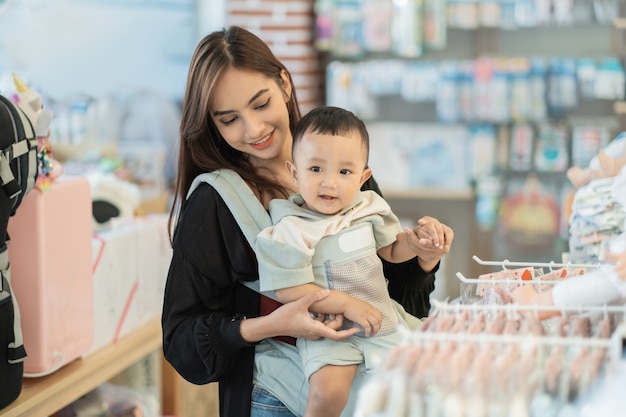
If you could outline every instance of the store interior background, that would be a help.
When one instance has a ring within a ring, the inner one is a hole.
[[[292,72],[304,112],[325,102],[326,68],[333,61],[355,64],[375,59],[394,60],[393,54],[377,53],[339,59],[315,49],[313,0],[283,1],[275,0],[42,0],[0,0],[0,92],[12,91],[11,73],[15,72],[44,96],[46,106],[55,112],[51,141],[56,154],[62,158],[89,158],[123,149],[141,153],[149,160],[159,160],[160,164],[143,173],[148,176],[156,174],[164,185],[171,181],[172,165],[171,154],[177,136],[179,108],[184,90],[188,63],[197,41],[209,31],[233,24],[245,26],[264,38]],[[561,253],[567,250],[566,193],[569,189],[564,171],[538,175],[539,182],[553,198],[549,220],[536,213],[547,213],[540,209],[525,217],[520,229],[510,230],[499,216],[477,221],[477,204],[485,201],[471,173],[471,159],[476,157],[470,148],[462,148],[463,160],[441,160],[429,168],[441,178],[463,165],[464,175],[456,184],[434,183],[428,186],[407,187],[401,178],[394,184],[395,160],[380,159],[384,153],[375,153],[372,165],[385,195],[398,215],[408,224],[425,215],[435,216],[455,230],[454,244],[438,275],[435,297],[439,299],[458,297],[460,292],[456,272],[471,278],[492,270],[472,260],[473,254],[484,260],[548,262],[561,260]],[[423,52],[418,61],[472,60],[482,56],[548,56],[601,59],[611,57],[621,58],[624,51],[622,30],[609,23],[503,30],[498,28],[448,29],[445,49]],[[434,102],[409,102],[396,94],[373,97],[373,112],[365,117],[373,132],[373,141],[385,140],[387,123],[419,124],[433,131],[444,125],[451,129],[460,125],[440,122]],[[606,127],[610,140],[623,129],[624,124],[613,100],[583,99],[566,111],[565,118],[572,124]],[[509,183],[523,183],[533,169],[515,172],[500,166],[490,183],[482,183],[489,189],[505,190]],[[206,401],[204,390],[193,391],[189,405]],[[559,214],[557,232],[545,233],[545,225],[554,226],[554,208]],[[532,194],[526,207],[534,208],[538,201]],[[497,130],[504,132],[511,125],[506,123]],[[507,154],[497,156],[506,165]],[[180,415],[195,415],[192,410]]]
[[[190,57],[198,40],[212,30],[231,24],[243,25],[255,31],[268,42],[294,75],[304,112],[318,104],[356,105],[337,98],[326,100],[325,87],[331,88],[327,83],[326,66],[333,61],[354,64],[377,60],[392,62],[397,56],[388,51],[341,58],[315,49],[313,1],[221,0],[63,0],[52,2],[40,0],[10,0],[3,4],[0,15],[0,91],[10,91],[13,71],[44,94],[47,106],[54,111],[51,142],[56,153],[62,157],[79,157],[108,149],[114,144],[156,153],[152,158],[163,161],[165,172],[155,172],[166,182],[172,179],[172,149],[177,133],[177,119]],[[552,193],[559,214],[560,230],[555,233],[540,230],[555,220],[529,215],[519,231],[505,230],[502,219],[494,216],[481,223],[477,220],[477,203],[491,197],[480,193],[472,173],[472,159],[477,157],[470,148],[458,148],[454,154],[419,172],[433,178],[430,184],[413,186],[403,179],[393,177],[399,172],[387,145],[383,143],[382,152],[374,151],[371,163],[387,198],[402,219],[409,224],[424,215],[432,215],[451,226],[455,232],[454,245],[442,268],[435,296],[440,299],[460,295],[456,272],[472,277],[489,270],[472,260],[473,254],[484,260],[560,262],[562,252],[567,251],[567,230],[562,193],[569,188],[564,172],[539,175],[542,192]],[[529,56],[591,58],[618,57],[621,50],[621,32],[609,23],[506,30],[498,28],[448,29],[445,47],[437,50],[426,50],[416,60],[433,62],[473,60],[483,56],[522,57]],[[410,102],[394,94],[369,97],[370,109],[361,114],[371,127],[374,144],[389,136],[385,123],[411,123],[424,129],[413,136],[428,135],[429,129],[465,127],[463,123],[441,122],[434,102]],[[621,129],[620,117],[614,113],[612,100],[581,100],[563,116],[574,125],[588,123],[608,129],[608,138],[613,138]],[[507,184],[523,183],[532,169],[515,172],[506,168],[498,170],[484,187],[499,190],[501,198],[506,195]],[[504,131],[508,126],[504,123],[495,127]],[[382,74],[394,71],[391,64]],[[457,181],[445,181],[454,175]]]

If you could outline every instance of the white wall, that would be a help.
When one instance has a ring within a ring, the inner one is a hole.
[[[0,16],[0,90],[6,90],[10,72],[16,72],[24,79],[57,100],[64,100],[72,95],[85,94],[95,97],[104,96],[113,92],[118,94],[131,93],[135,90],[149,89],[174,99],[180,99],[183,93],[189,60],[199,37],[212,28],[223,26],[225,14],[225,0],[182,0],[13,0]]]

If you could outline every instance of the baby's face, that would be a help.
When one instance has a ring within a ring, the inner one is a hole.
[[[323,214],[334,214],[339,212],[351,202],[359,191],[361,186],[371,175],[370,170],[366,168],[367,158],[367,151],[360,136],[356,133],[351,133],[346,136],[338,136],[306,132],[297,146],[293,163],[289,165],[290,171],[296,185],[305,202],[305,207]]]

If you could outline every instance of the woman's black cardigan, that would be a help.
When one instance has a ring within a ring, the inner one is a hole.
[[[259,315],[260,295],[238,282],[258,279],[256,258],[226,204],[212,186],[202,183],[190,196],[174,235],[172,259],[166,283],[162,316],[164,357],[184,379],[196,385],[219,381],[219,407],[221,417],[249,417],[254,355],[254,345],[243,340],[239,331],[240,320],[244,317],[255,317]],[[435,271],[425,274],[415,259],[401,264],[384,263],[385,274],[389,281],[390,296],[403,305],[408,312],[418,317],[425,317],[430,310],[429,296],[434,289]],[[379,191],[377,184],[370,180],[363,188]]]

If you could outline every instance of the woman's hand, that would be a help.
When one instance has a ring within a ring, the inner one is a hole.
[[[427,247],[430,246],[442,250],[447,250],[446,254],[449,250],[454,236],[453,230],[448,226],[440,222],[436,219],[430,216],[424,216],[418,220],[418,226],[413,229],[419,239],[419,243],[423,246]]]
[[[355,334],[360,330],[356,327],[346,330],[336,330],[341,326],[343,318],[340,314],[327,318],[313,318],[309,310],[311,305],[329,296],[331,290],[325,289],[320,289],[309,293],[297,300],[284,304],[269,315],[242,321],[241,333],[245,340],[252,341],[257,341],[267,337],[280,336],[288,336],[313,340],[321,338],[327,338],[333,340],[343,340]],[[262,337],[252,336],[252,332],[258,336],[262,332]],[[267,331],[262,330],[267,327]]]
[[[440,260],[445,254],[449,253],[454,236],[453,230],[448,226],[429,216],[424,216],[418,220],[418,226],[411,230],[407,230],[410,245],[415,249],[421,267],[427,272],[433,269]]]

